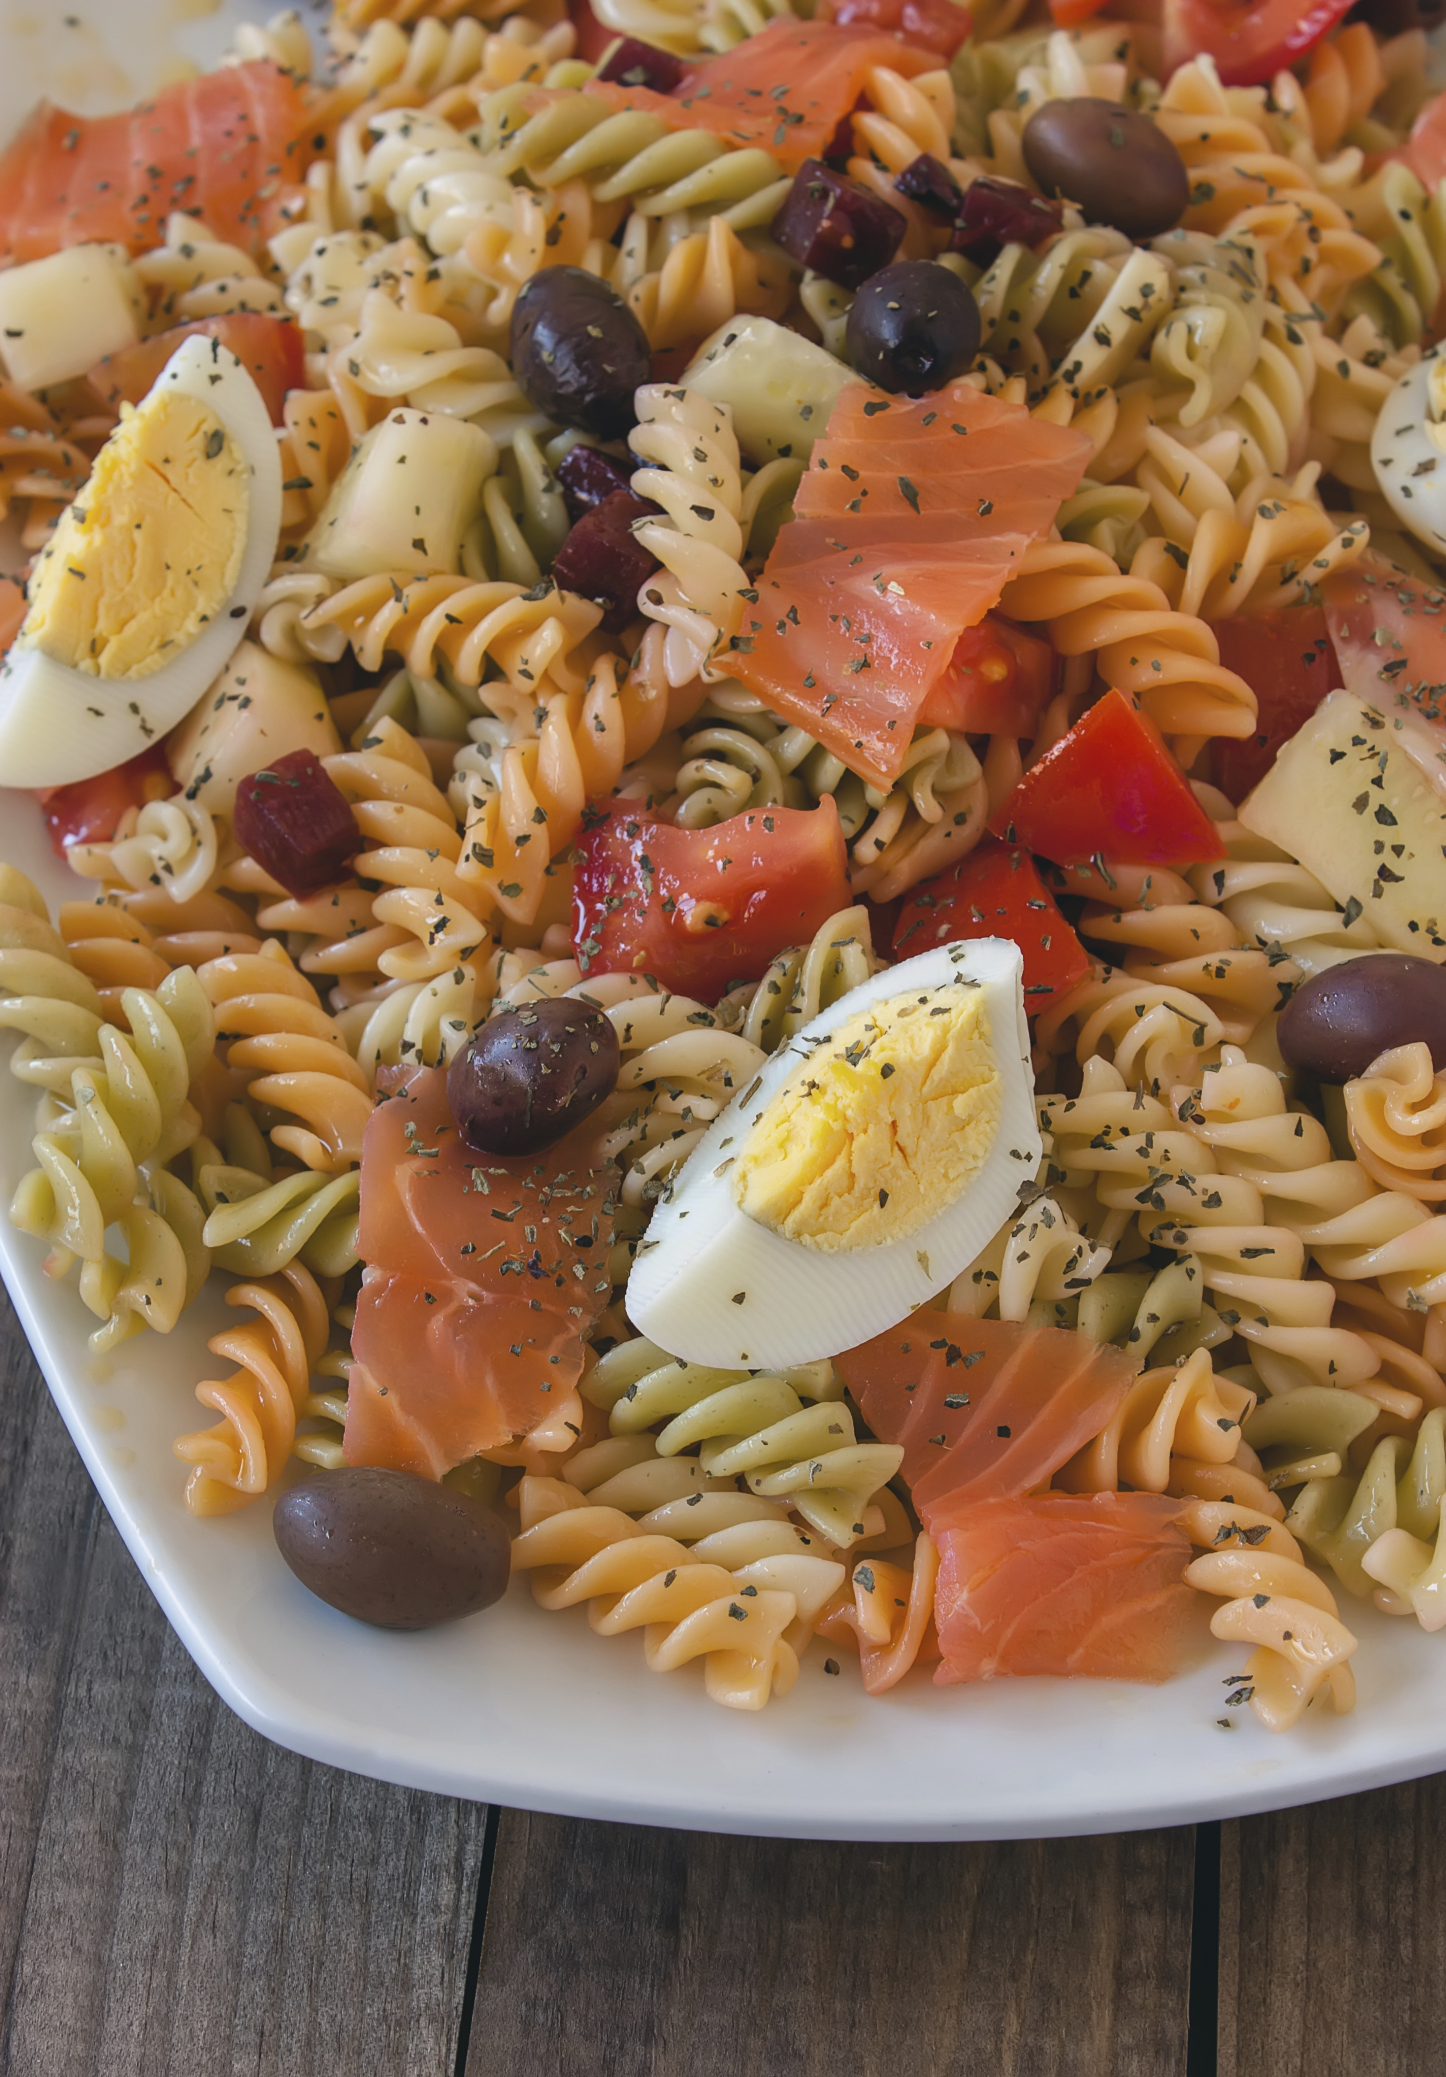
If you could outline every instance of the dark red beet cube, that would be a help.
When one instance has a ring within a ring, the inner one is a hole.
[[[1019,184],[983,175],[965,189],[950,247],[983,266],[991,263],[1005,244],[1016,243],[1034,247],[1062,228],[1063,203],[1043,197]]]
[[[299,898],[336,882],[364,842],[350,805],[311,749],[298,749],[241,781],[237,790],[233,827],[237,840],[256,861],[294,897]]]
[[[636,616],[638,590],[658,566],[657,560],[637,539],[632,530],[633,522],[655,515],[659,508],[628,490],[618,490],[584,515],[571,529],[555,559],[551,575],[557,585],[605,606],[602,626],[607,632],[620,633]]]
[[[570,449],[557,466],[556,474],[562,489],[569,517],[574,524],[615,492],[630,490],[631,467],[580,441]]]
[[[600,80],[617,82],[626,86],[649,88],[661,94],[672,94],[681,82],[687,69],[683,61],[673,54],[633,37],[623,37],[596,74]]]
[[[772,227],[772,236],[788,255],[807,268],[845,288],[855,289],[892,260],[907,228],[904,216],[878,197],[816,159],[808,159],[799,170]]]
[[[947,168],[931,154],[920,155],[896,177],[894,185],[899,193],[941,218],[952,220],[958,216],[963,203],[963,192]]]

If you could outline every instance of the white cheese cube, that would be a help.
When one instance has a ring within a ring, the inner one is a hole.
[[[137,279],[121,247],[84,243],[0,273],[0,357],[9,380],[30,392],[85,374],[101,358],[138,342],[143,303]]]
[[[345,582],[392,571],[414,575],[459,571],[463,535],[479,511],[483,486],[496,468],[497,449],[489,435],[466,420],[401,407],[366,434],[334,488],[311,538],[310,565]]]
[[[311,668],[276,658],[249,640],[240,643],[223,673],[167,740],[167,757],[177,785],[212,812],[232,813],[238,781],[297,749],[309,749],[322,758],[342,748],[318,675]]]
[[[753,463],[790,457],[808,461],[814,440],[823,433],[842,388],[860,379],[823,347],[763,316],[730,319],[704,342],[680,379],[683,386],[730,407],[740,448]]]
[[[1272,841],[1307,866],[1341,905],[1351,904],[1384,945],[1446,963],[1446,733],[1421,719],[1407,700],[1385,710],[1338,689],[1281,749],[1275,764],[1241,806],[1239,819],[1249,830]]]

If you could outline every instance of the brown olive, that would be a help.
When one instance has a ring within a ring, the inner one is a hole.
[[[1090,222],[1111,225],[1135,240],[1151,238],[1177,225],[1191,198],[1188,172],[1175,145],[1149,116],[1098,97],[1048,100],[1032,116],[1023,132],[1022,149],[1030,173],[1043,193],[1074,202]]]
[[[1327,1083],[1343,1083],[1362,1074],[1379,1054],[1391,1048],[1422,1041],[1430,1046],[1434,1068],[1446,1069],[1446,968],[1414,954],[1381,953],[1350,960],[1314,976],[1298,988],[1279,1018],[1276,1037],[1285,1062]]]
[[[303,1585],[328,1604],[361,1621],[388,1629],[417,1630],[479,1611],[501,1598],[509,1578],[509,1538],[501,1518],[467,1493],[406,1472],[378,1467],[350,1467],[315,1473],[281,1494],[273,1513],[273,1531],[282,1556]]]
[[[447,1084],[448,1102],[464,1142],[475,1151],[518,1156],[542,1150],[584,1121],[614,1089],[621,1058],[616,1032],[606,1014],[571,997],[555,997],[494,1012],[450,1065]]]
[[[651,352],[641,323],[616,290],[596,275],[576,266],[557,266],[537,272],[518,293],[511,320],[510,353],[515,379],[531,403],[552,419],[603,440],[623,439],[635,422],[634,393],[651,379]]]

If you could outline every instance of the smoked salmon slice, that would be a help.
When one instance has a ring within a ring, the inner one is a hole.
[[[1076,1333],[927,1310],[834,1360],[873,1434],[905,1449],[901,1470],[921,1519],[932,1534],[958,1518],[958,1508],[986,1499],[1014,1498],[1041,1486],[1110,1422],[1136,1380],[1136,1370],[1124,1352]]]
[[[170,87],[134,110],[94,119],[74,115],[42,101],[0,158],[0,259],[17,264],[83,242],[117,242],[133,253],[164,243],[166,222],[173,210],[199,216],[218,238],[254,250],[277,223],[285,188],[301,179],[308,161],[323,145],[307,93],[292,76],[264,60],[221,69]]]
[[[585,88],[615,108],[652,113],[674,130],[708,130],[732,145],[766,149],[786,172],[795,172],[807,158],[825,153],[843,119],[854,107],[874,66],[886,66],[910,78],[939,64],[939,57],[871,27],[789,19],[777,21],[722,55],[703,58],[690,65],[672,94],[593,80]]]
[[[981,1500],[959,1507],[953,1521],[939,1532],[940,1566],[934,1611],[943,1661],[935,1673],[936,1685],[1039,1674],[1160,1682],[1177,1672],[1201,1620],[1198,1597],[1181,1576],[1191,1555],[1188,1537],[1178,1523],[1182,1502],[1154,1495],[1105,1493],[1086,1497],[1053,1494]]]
[[[1092,451],[1085,435],[1035,419],[1024,409],[959,384],[920,398],[890,397],[860,384],[843,391],[796,494],[793,519],[781,527],[732,650],[734,673],[775,711],[822,741],[852,769],[887,790],[901,769],[921,708],[949,666],[960,636],[993,608],[1027,543],[1051,527],[1060,504],[1077,486]]]
[[[539,1156],[507,1159],[474,1154],[461,1144],[447,1104],[445,1070],[424,1068],[401,1080],[368,1120],[362,1158],[359,1248],[367,1267],[357,1305],[344,1448],[347,1463],[389,1466],[437,1479],[452,1466],[537,1429],[555,1412],[582,1373],[584,1337],[610,1300],[607,1254],[612,1239],[616,1170],[602,1159],[597,1126],[585,1125]]]

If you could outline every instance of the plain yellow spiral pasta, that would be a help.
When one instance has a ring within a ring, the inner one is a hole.
[[[1330,1589],[1303,1563],[1300,1548],[1286,1528],[1241,1506],[1196,1502],[1183,1519],[1193,1541],[1208,1549],[1186,1569],[1185,1580],[1202,1592],[1225,1598],[1211,1620],[1215,1637],[1254,1645],[1232,1699],[1246,1702],[1269,1730],[1292,1729],[1312,1700],[1328,1696],[1337,1715],[1348,1713],[1355,1705],[1355,1679],[1348,1662],[1358,1642],[1342,1622]]]

